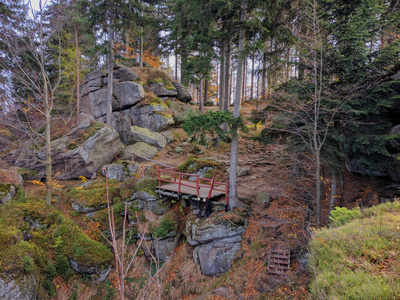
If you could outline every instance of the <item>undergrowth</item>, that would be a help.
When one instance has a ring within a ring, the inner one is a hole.
[[[325,228],[315,231],[314,236],[310,243],[310,270],[315,273],[315,278],[310,287],[312,296],[317,300],[321,295],[329,299],[400,299],[400,263],[398,256],[400,249],[400,202],[396,201],[366,209],[361,216],[355,214],[352,220],[347,216],[346,220],[341,219],[342,227]]]

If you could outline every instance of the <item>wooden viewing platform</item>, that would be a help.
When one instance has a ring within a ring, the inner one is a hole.
[[[202,178],[195,174],[191,174],[179,172],[178,173],[176,168],[159,169],[157,170],[158,174],[158,180],[159,184],[156,192],[165,196],[201,201],[205,202],[214,198],[225,195],[225,203],[228,204],[228,188],[229,184],[227,183],[216,182],[213,177],[212,179]],[[188,179],[193,179],[192,181]]]

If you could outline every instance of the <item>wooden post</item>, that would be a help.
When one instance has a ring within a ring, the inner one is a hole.
[[[210,188],[208,196],[208,199],[211,199],[212,192],[214,183],[214,178],[212,178],[211,181]]]
[[[179,194],[181,191],[181,176],[179,173],[179,179],[178,192]]]
[[[196,175],[196,188],[197,196],[199,199],[200,194],[199,196],[199,178],[198,180],[199,176],[200,175]]]

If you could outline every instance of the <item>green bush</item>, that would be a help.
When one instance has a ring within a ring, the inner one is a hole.
[[[350,221],[354,219],[362,217],[361,216],[361,214],[358,208],[355,208],[351,210],[349,210],[345,207],[335,207],[335,209],[331,211],[329,218],[332,222],[334,225],[339,226],[349,222]]]
[[[167,215],[168,216],[163,217],[163,218],[158,226],[154,228],[150,228],[150,232],[157,238],[162,238],[166,237],[168,233],[174,230],[175,230],[175,223],[171,217]]]
[[[56,264],[55,263],[56,272],[61,275],[64,275],[70,267],[70,264],[68,258],[64,255],[57,255],[55,260]]]
[[[25,272],[29,273],[33,271],[35,267],[34,261],[31,257],[26,255],[26,256],[23,257],[23,260]]]
[[[57,274],[56,268],[52,262],[48,262],[44,270],[45,275],[50,281],[54,280],[54,279]]]

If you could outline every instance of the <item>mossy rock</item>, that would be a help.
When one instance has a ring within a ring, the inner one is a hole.
[[[0,203],[4,203],[3,204],[9,201],[13,198],[14,198],[16,194],[16,190],[14,186],[10,184],[0,184]]]

